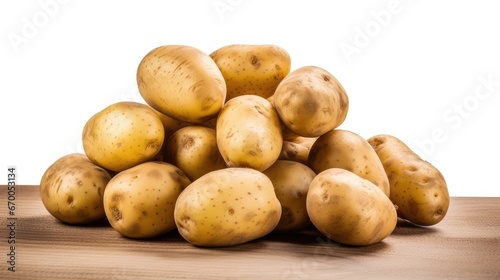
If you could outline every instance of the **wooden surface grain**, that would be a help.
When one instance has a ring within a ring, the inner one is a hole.
[[[15,235],[16,272],[9,271],[9,238],[7,186],[0,186],[1,215],[0,252],[2,257],[0,264],[0,279],[500,279],[500,197],[481,198],[471,197],[453,197],[448,214],[442,222],[432,227],[417,227],[400,221],[392,234],[380,243],[363,247],[342,246],[327,239],[312,228],[299,233],[283,235],[273,234],[252,242],[227,248],[201,248],[190,245],[175,231],[162,237],[149,240],[134,240],[122,237],[105,222],[88,226],[72,226],[61,223],[48,213],[41,202],[38,186],[16,186]]]

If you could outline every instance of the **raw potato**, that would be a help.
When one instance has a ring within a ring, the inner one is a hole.
[[[161,149],[165,135],[163,125],[158,115],[147,105],[135,102],[124,101],[111,104],[91,117],[84,126],[82,137],[83,146],[85,153],[92,162],[106,169],[118,172],[129,168],[152,159]]]
[[[255,95],[242,95],[229,100],[222,109],[217,119],[216,128],[217,145],[228,167],[249,167],[261,171],[265,170],[277,160],[281,153],[283,142],[281,124],[278,116],[274,108],[268,100]]]
[[[138,66],[137,75],[137,80],[139,91],[144,99],[149,105],[162,113],[178,120],[193,123],[201,123],[216,116],[224,104],[226,96],[226,86],[223,75],[209,55],[194,47],[181,45],[166,45],[158,47],[147,53]]]
[[[111,176],[109,172],[93,163],[83,154],[78,153],[74,153],[63,156],[50,165],[41,178],[40,187],[41,200],[48,212],[55,217],[63,222],[76,225],[87,224],[105,218],[105,214],[103,204],[103,194],[107,184],[110,180]]]
[[[308,159],[311,148],[317,138],[313,136],[313,138],[300,136],[289,140],[284,140],[282,150],[279,159],[284,160],[290,160],[302,163],[303,164],[308,165]]]
[[[191,182],[181,170],[171,164],[163,162],[146,162],[121,172],[114,176],[108,184],[103,197],[105,213],[108,220],[113,228],[118,232],[124,236],[132,238],[147,238],[156,237],[175,229],[174,214],[175,203],[182,190]]]
[[[428,162],[423,160],[416,154],[403,142],[394,136],[381,134],[369,138],[368,141],[373,147],[382,162],[388,177],[390,184],[390,198],[397,207],[399,216],[415,224],[426,226],[434,225],[440,222],[445,216],[448,210],[450,201],[447,184],[441,172],[435,167]]]
[[[350,171],[361,177],[370,181],[376,185],[389,197],[390,193],[389,181],[381,161],[367,140],[355,133],[347,130],[336,129],[326,133],[318,138],[313,144],[309,153],[308,165],[317,173],[330,168],[342,168]]]
[[[282,80],[271,99],[284,125],[290,130],[300,136],[309,137],[317,137],[341,125],[344,121],[347,115],[349,104],[348,97],[344,89],[337,79],[330,73],[324,69],[316,66],[304,66],[293,71]]]
[[[306,207],[306,199],[310,183],[317,174],[307,166],[298,162],[286,160],[278,160],[270,167],[263,172],[272,181],[275,191],[277,197],[280,202],[282,210],[281,218],[279,223],[274,230],[277,232],[288,232],[301,230],[308,226],[310,222]]]
[[[278,85],[284,77],[289,74],[291,66],[291,60],[289,54],[281,47],[274,45],[255,45],[235,44],[222,47],[214,51],[210,55],[221,71],[226,83],[227,91],[226,102],[234,97],[247,94],[252,94],[267,98],[273,95]]]
[[[330,239],[343,244],[358,246],[374,244],[384,239],[392,233],[397,223],[397,215],[395,207],[390,200],[379,188],[369,181],[364,179],[349,171],[339,168],[332,168],[319,173],[313,180],[309,188],[306,204],[308,213],[312,223],[316,228]]]
[[[216,247],[237,245],[257,239],[266,235],[273,231],[280,219],[281,213],[281,206],[274,191],[273,185],[269,178],[261,172],[248,168],[227,168],[208,173],[192,183],[180,194],[175,207],[175,221],[179,232],[184,239],[195,245],[209,247]]]
[[[225,168],[225,162],[220,153],[217,146],[216,134],[215,129],[199,126],[187,126],[175,132],[167,141],[165,149],[165,161],[171,163],[179,168],[193,181],[209,172],[219,169]]]

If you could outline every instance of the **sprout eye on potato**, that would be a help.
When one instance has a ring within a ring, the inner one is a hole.
[[[145,103],[126,101],[113,103],[90,117],[83,128],[82,137],[84,154],[70,154],[60,158],[46,169],[40,183],[41,199],[49,214],[68,224],[80,225],[107,218],[112,228],[124,237],[142,239],[157,237],[176,229],[182,238],[195,246],[212,247],[232,246],[256,240],[272,233],[278,236],[311,228],[341,244],[364,246],[383,241],[395,229],[398,216],[418,225],[434,225],[443,219],[449,207],[449,195],[443,175],[429,163],[422,160],[396,137],[381,134],[367,140],[352,131],[338,128],[345,122],[350,105],[347,94],[340,82],[326,69],[312,65],[291,69],[291,57],[285,49],[275,45],[232,44],[221,47],[208,54],[194,47],[185,45],[163,45],[153,49],[142,57],[136,70],[136,84]]]

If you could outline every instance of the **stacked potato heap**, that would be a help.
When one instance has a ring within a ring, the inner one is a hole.
[[[57,160],[45,171],[40,184],[41,198],[48,211],[63,222],[76,225],[89,223],[105,218],[117,232],[131,238],[147,238],[159,236],[175,229],[190,243],[201,246],[229,246],[251,241],[273,232],[301,231],[311,223],[317,230],[336,242],[352,245],[369,245],[380,241],[392,233],[399,217],[418,225],[432,226],[443,219],[449,206],[449,196],[444,178],[436,168],[421,159],[395,136],[378,134],[366,140],[354,132],[338,128],[346,119],[349,103],[345,90],[332,74],[318,66],[304,66],[292,71],[290,56],[283,48],[273,45],[231,45],[222,47],[209,55],[194,47],[179,45],[165,45],[148,52],[138,66],[137,75],[138,88],[145,102],[117,102],[99,111],[89,119],[83,130],[83,143],[85,154],[69,154]]]

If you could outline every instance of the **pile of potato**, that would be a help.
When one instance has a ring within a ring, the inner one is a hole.
[[[116,231],[129,238],[147,238],[156,237],[176,229],[184,239],[195,245],[209,247],[238,245],[277,232],[283,233],[303,230],[312,224],[318,231],[338,243],[359,246],[379,242],[391,234],[400,218],[422,226],[435,225],[443,219],[449,207],[449,196],[445,179],[435,167],[420,158],[395,136],[381,134],[365,139],[351,131],[339,128],[346,118],[350,102],[344,88],[332,74],[319,66],[303,66],[292,71],[290,55],[283,48],[273,45],[228,45],[207,54],[196,48],[184,45],[165,45],[152,50],[144,56],[137,68],[137,81],[144,103],[124,101],[112,104],[91,116],[83,129],[82,137],[85,154],[78,153],[65,155],[49,166],[41,179],[40,190],[42,200],[48,212],[63,222],[74,225],[87,224],[106,218]]]

